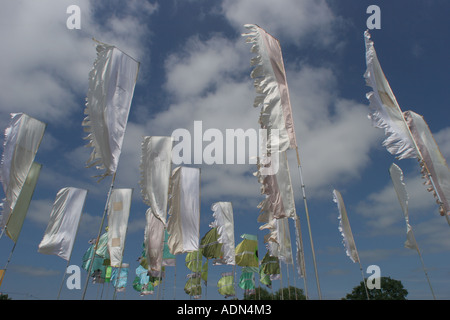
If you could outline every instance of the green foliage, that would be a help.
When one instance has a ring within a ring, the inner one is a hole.
[[[389,277],[381,277],[380,285],[381,283],[380,289],[368,289],[369,299],[372,300],[406,300],[407,294],[408,296],[408,291],[404,288],[402,283],[398,280],[392,279]],[[346,295],[346,297],[342,300],[367,300],[367,297],[365,289],[365,284],[361,281],[357,287],[354,287],[351,293]]]
[[[11,300],[11,298],[9,298],[7,294],[1,294],[0,292],[0,300]]]
[[[306,300],[306,296],[304,294],[302,289],[291,286],[288,288],[284,288],[279,290],[274,293],[270,293],[264,288],[260,287],[256,288],[255,293],[248,295],[244,294],[244,300]]]

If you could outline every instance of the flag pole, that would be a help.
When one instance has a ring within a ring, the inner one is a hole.
[[[426,270],[422,256],[417,243],[418,242],[414,241],[415,242],[415,246],[419,256],[422,266],[424,272],[428,282],[432,295],[434,300],[436,300],[436,299],[431,283]],[[415,239],[414,233],[413,232],[411,227],[411,231],[414,238]]]
[[[321,300],[322,298],[319,280],[316,261],[314,246],[312,236],[310,222],[309,213],[308,209],[306,196],[305,187],[303,180],[302,169],[298,148],[297,146],[296,148],[296,152],[297,158],[298,168],[300,179],[303,198],[305,209],[309,233],[310,242],[312,251],[313,261],[315,272],[316,282],[318,291],[319,299]]]
[[[109,202],[112,191],[114,187],[114,184],[116,176],[116,172],[115,171],[112,177],[111,183],[107,196],[105,207],[102,218],[98,234],[94,248],[93,254],[92,256],[92,260],[90,264],[86,280],[84,290],[82,296],[82,300],[84,300],[89,280],[90,275],[95,258],[96,251],[97,251],[99,239],[100,238],[103,227],[106,214],[109,208]]]

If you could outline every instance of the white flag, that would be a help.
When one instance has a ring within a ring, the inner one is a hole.
[[[370,39],[370,35],[368,31],[365,32],[366,58],[367,69],[364,75],[367,84],[374,90],[366,95],[370,103],[370,112],[369,117],[372,121],[373,126],[384,129],[387,137],[382,144],[391,154],[396,155],[398,159],[412,158],[417,157],[417,152],[409,130],[406,124],[401,110],[379,63],[373,43]]]
[[[150,208],[146,212],[146,223],[144,244],[148,267],[148,271],[150,271],[151,275],[156,277],[160,276],[161,271],[161,267],[163,264],[163,252],[165,232],[164,223],[153,214]]]
[[[359,262],[359,258],[353,236],[348,218],[347,213],[343,199],[339,191],[335,190],[333,192],[333,201],[337,204],[339,212],[339,230],[343,238],[343,243],[346,250],[346,253],[353,262]]]
[[[4,150],[1,163],[0,176],[5,196],[2,205],[2,215],[0,219],[0,227],[4,228],[14,208],[32,165],[41,142],[46,128],[46,124],[27,115],[22,113],[11,114],[11,118],[9,126],[5,130]]]
[[[297,147],[292,111],[282,53],[279,41],[257,25],[249,24],[243,26],[251,32],[242,35],[248,37],[246,42],[252,44],[251,51],[257,55],[251,59],[251,65],[254,66],[251,76],[253,78],[256,91],[260,95],[255,98],[254,105],[256,107],[262,105],[260,118],[259,121],[262,128],[268,130],[269,136],[267,143],[269,152],[285,151],[289,148],[293,149]],[[278,129],[279,139],[272,139],[271,129]]]
[[[433,192],[434,196],[440,206],[439,210],[441,215],[450,214],[450,171],[446,161],[441,152],[427,124],[421,115],[419,115],[411,111],[404,112],[406,121],[410,129],[418,149],[422,157],[422,161],[420,164],[422,168],[422,174],[429,191]],[[432,180],[430,180],[430,175]]]
[[[108,211],[108,246],[110,257],[112,267],[120,267],[122,262],[124,248],[130,210],[131,205],[132,189],[113,189],[109,200]]]
[[[89,135],[84,139],[89,140],[88,147],[94,147],[91,155],[87,162],[87,167],[97,166],[97,169],[105,170],[104,174],[99,176],[103,178],[116,172],[121,152],[122,145],[133,95],[139,67],[139,63],[115,47],[100,43],[97,47],[97,58],[89,75],[89,86],[85,111],[86,117],[82,123]]]
[[[87,193],[88,190],[70,187],[66,187],[58,191],[52,209],[49,222],[45,232],[43,238],[38,247],[38,252],[43,254],[56,255],[65,260],[69,261],[83,209]]]
[[[142,144],[142,151],[140,168],[141,172],[141,178],[140,183],[143,200],[150,208],[154,215],[163,222],[164,226],[167,221],[168,196],[171,171],[171,166],[172,160],[171,156],[172,152],[172,137],[161,137],[153,136],[151,137],[144,137]]]
[[[216,228],[219,235],[218,242],[222,244],[223,260],[225,264],[231,265],[235,265],[235,251],[234,228],[234,220],[232,202],[215,202],[212,206],[214,221],[210,226],[212,228]]]
[[[412,228],[409,223],[408,202],[408,196],[403,178],[403,173],[401,169],[396,164],[392,164],[389,170],[390,175],[400,204],[404,215],[406,224],[407,232],[407,239],[405,242],[405,247],[411,249],[417,250],[418,247],[413,233]]]
[[[169,205],[169,216],[167,231],[169,234],[168,244],[171,254],[177,254],[199,250],[199,231],[200,209],[200,169],[187,167],[176,167],[173,172],[170,188]]]

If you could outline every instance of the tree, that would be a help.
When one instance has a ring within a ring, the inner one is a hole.
[[[406,300],[406,296],[408,295],[408,291],[404,288],[402,283],[398,280],[392,279],[389,277],[381,277],[380,285],[380,289],[368,289],[369,299],[372,300]],[[367,300],[365,285],[362,281],[358,286],[354,287],[351,293],[346,295],[346,297],[342,300]]]
[[[306,296],[304,294],[302,289],[293,287],[294,286],[289,286],[289,288],[283,288],[279,290],[272,294],[270,293],[264,288],[259,287],[255,290],[256,292],[249,295],[244,294],[244,300],[306,300]]]
[[[0,293],[0,300],[11,300],[11,298],[9,298],[7,294],[4,294]]]

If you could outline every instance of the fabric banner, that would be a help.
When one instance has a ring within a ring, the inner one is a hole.
[[[171,254],[177,254],[199,250],[200,197],[200,169],[187,167],[178,167],[173,170],[170,187],[169,196],[169,216],[167,230],[169,234],[168,244]]]
[[[391,154],[396,155],[398,159],[413,158],[417,157],[417,152],[400,108],[380,65],[373,43],[370,39],[370,35],[368,31],[364,33],[366,49],[366,60],[367,68],[364,75],[367,85],[372,87],[373,91],[368,93],[366,96],[370,103],[370,112],[369,117],[372,121],[373,126],[384,129],[387,138],[384,140],[383,145]]]
[[[408,202],[408,196],[405,185],[403,177],[403,173],[399,166],[393,163],[389,169],[390,176],[400,204],[403,212],[406,224],[407,232],[407,239],[405,242],[405,247],[411,249],[417,250],[418,247],[411,227],[409,223]]]
[[[292,250],[290,233],[289,226],[289,221],[287,217],[282,219],[274,219],[274,229],[271,233],[267,238],[267,247],[269,252],[271,256],[276,257],[281,261],[287,264],[293,264]]]
[[[218,292],[226,298],[230,297],[235,296],[234,280],[234,276],[232,272],[225,272],[221,274],[221,278],[219,280],[217,284],[218,290]]]
[[[38,252],[43,254],[56,255],[67,261],[69,261],[85,202],[88,190],[71,187],[66,187],[58,191],[52,209],[49,222],[43,237],[38,247]]]
[[[287,150],[289,148],[293,149],[297,147],[292,111],[282,53],[279,41],[257,25],[252,24],[248,24],[243,26],[250,31],[242,36],[248,36],[246,42],[252,44],[251,52],[255,53],[257,56],[251,59],[251,64],[254,68],[251,73],[256,91],[260,95],[255,98],[254,103],[255,108],[261,105],[261,114],[259,120],[261,127],[268,130],[269,136],[267,142],[269,153]],[[271,129],[278,129],[278,133],[279,139],[272,139]]]
[[[222,258],[224,264],[233,265],[235,264],[235,249],[234,230],[234,226],[233,207],[231,202],[215,202],[212,206],[214,221],[210,226],[212,228],[216,228],[219,235],[218,242],[222,244],[223,260]]]
[[[237,245],[235,250],[236,254],[236,265],[244,267],[253,267],[257,271],[259,266],[258,253],[258,243],[256,235],[244,234],[240,237],[244,239]]]
[[[259,203],[260,215],[257,220],[260,222],[267,223],[275,219],[279,219],[287,217],[293,218],[296,213],[294,196],[290,173],[286,152],[279,153],[278,162],[278,171],[274,174],[270,173],[266,175],[262,174],[263,165],[258,162],[258,171],[253,175],[256,175],[261,185],[261,194],[265,195],[265,199]]]
[[[33,162],[26,179],[13,210],[7,222],[6,227],[6,233],[10,239],[16,243],[20,234],[25,218],[27,214],[32,197],[41,171],[42,165],[35,162]]]
[[[433,193],[440,207],[439,210],[441,215],[450,214],[450,171],[446,161],[441,152],[426,122],[422,116],[411,111],[406,111],[404,115],[418,149],[420,152],[422,158],[422,162],[420,164],[422,168],[422,174],[429,191]]]
[[[162,264],[163,255],[164,239],[164,226],[161,220],[160,220],[153,214],[151,209],[149,208],[146,213],[146,218],[147,222],[145,230],[145,247],[148,266],[148,270],[152,276],[156,277],[160,276]]]
[[[359,258],[358,254],[351,229],[344,202],[342,197],[339,191],[335,190],[333,192],[333,201],[337,204],[339,212],[339,230],[343,238],[343,243],[346,250],[346,253],[353,262],[359,262]]]
[[[141,172],[141,177],[140,184],[143,200],[151,209],[154,215],[162,221],[165,225],[167,221],[168,192],[171,173],[172,155],[172,138],[170,137],[147,136],[143,138],[142,147],[142,152],[140,168]]]
[[[2,210],[0,220],[0,228],[4,228],[17,202],[23,186],[26,180],[33,163],[43,137],[46,128],[46,124],[23,113],[13,113],[11,117],[9,125],[5,130],[4,149],[1,162],[0,177],[5,196],[1,205]]]
[[[296,251],[297,271],[299,276],[303,278],[305,277],[306,273],[303,244],[302,240],[302,236],[300,222],[299,216],[295,215],[294,220],[295,224],[296,240]]]
[[[108,206],[108,248],[112,267],[118,267],[121,265],[122,261],[126,235],[130,210],[132,193],[133,189],[113,189],[110,198]]]
[[[89,167],[96,166],[97,169],[106,170],[98,177],[103,178],[116,172],[121,152],[122,145],[133,95],[138,73],[139,66],[138,62],[115,47],[104,44],[97,44],[97,57],[92,69],[89,74],[89,87],[87,95],[85,112],[86,116],[82,123],[83,128],[88,134],[85,139],[89,141],[88,146],[94,148],[86,164]]]

